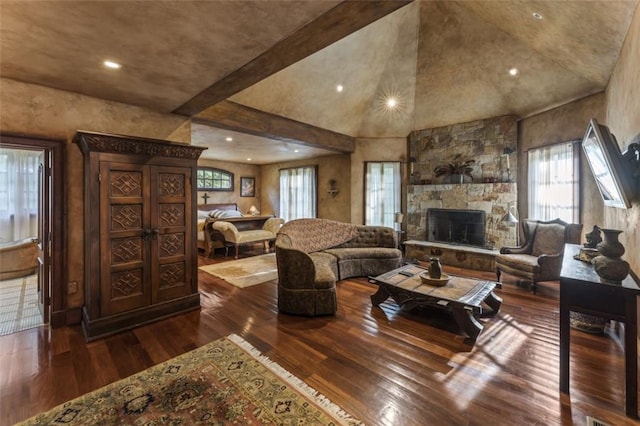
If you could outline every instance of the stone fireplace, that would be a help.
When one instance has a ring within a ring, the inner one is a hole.
[[[427,210],[427,226],[426,241],[449,243],[481,247],[485,247],[485,212],[481,210],[471,210],[431,208]]]

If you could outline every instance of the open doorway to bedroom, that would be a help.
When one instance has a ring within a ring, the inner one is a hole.
[[[65,145],[64,141],[0,134],[0,334],[8,334],[47,324],[54,326],[63,325],[65,321],[64,278],[64,192],[62,163]]]

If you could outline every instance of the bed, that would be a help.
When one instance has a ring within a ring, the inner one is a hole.
[[[216,248],[221,248],[226,247],[224,236],[218,231],[213,229],[212,224],[218,221],[224,221],[233,223],[238,230],[261,229],[267,219],[274,217],[270,215],[264,216],[256,216],[244,215],[237,209],[237,203],[221,203],[217,204],[201,204],[197,206],[198,214],[197,230],[198,240],[198,249],[203,251],[206,256],[211,256]]]

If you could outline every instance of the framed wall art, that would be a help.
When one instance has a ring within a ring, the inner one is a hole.
[[[243,197],[255,197],[255,178],[253,177],[241,177],[241,185],[240,196]]]

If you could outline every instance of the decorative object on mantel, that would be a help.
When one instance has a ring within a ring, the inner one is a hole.
[[[336,180],[334,179],[330,179],[329,182],[329,189],[327,192],[334,198],[336,197],[339,192],[339,191],[336,187]]]
[[[506,182],[511,182],[510,172],[510,168],[509,155],[510,155],[515,152],[514,151],[511,147],[505,147],[503,151],[503,156],[505,156],[506,160],[506,169],[507,175]]]
[[[592,263],[596,272],[604,282],[615,284],[621,284],[621,281],[628,275],[630,268],[629,263],[621,259],[625,251],[624,246],[619,241],[617,236],[624,231],[618,230],[600,228],[604,236],[604,240],[597,245],[597,249],[600,255],[593,258]]]
[[[447,183],[464,183],[464,176],[472,177],[471,173],[474,169],[470,166],[475,163],[475,160],[470,160],[462,161],[460,153],[454,157],[453,162],[445,165],[437,166],[434,170],[434,177],[446,176],[448,181]]]

